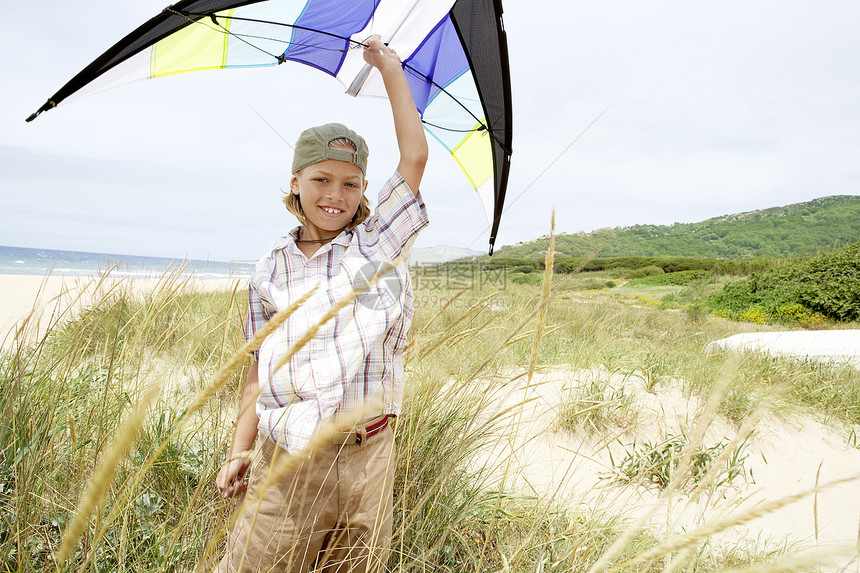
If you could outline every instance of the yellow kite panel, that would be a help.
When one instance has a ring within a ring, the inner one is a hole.
[[[224,33],[224,29],[216,27],[208,18],[188,26],[161,40],[152,47],[151,60],[151,77],[155,78],[173,74],[199,70],[224,68],[226,64],[227,42],[229,35]],[[219,23],[229,30],[230,19],[218,18]],[[232,10],[226,14],[232,14]]]
[[[475,188],[481,187],[493,174],[492,140],[485,131],[473,131],[456,147],[452,150],[452,154],[468,177]]]

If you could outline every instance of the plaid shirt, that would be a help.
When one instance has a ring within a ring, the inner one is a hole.
[[[316,293],[263,343],[258,353],[260,393],[256,406],[260,432],[293,454],[306,448],[321,422],[329,420],[336,412],[359,408],[372,401],[380,401],[382,413],[398,415],[403,391],[403,372],[402,353],[412,319],[414,301],[407,265],[408,251],[414,238],[429,222],[420,194],[416,197],[396,171],[381,189],[375,213],[353,230],[345,230],[307,259],[295,243],[298,227],[274,243],[268,254],[258,261],[249,285],[249,309],[246,335],[249,339],[273,315],[317,285]],[[355,287],[365,285],[381,264],[402,256],[395,268],[319,329],[315,337],[278,371],[273,371],[292,344],[321,319],[322,315]]]

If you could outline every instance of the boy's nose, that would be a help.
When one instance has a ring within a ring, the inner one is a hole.
[[[327,198],[338,199],[342,198],[342,192],[337,185],[329,185],[326,189],[325,195]]]

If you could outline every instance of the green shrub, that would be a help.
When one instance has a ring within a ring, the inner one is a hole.
[[[748,275],[768,271],[776,267],[781,261],[778,259],[767,257],[757,257],[753,258],[734,260],[720,260],[716,262],[713,269],[714,274],[727,275]]]
[[[614,288],[616,284],[612,281],[607,281],[599,279],[593,279],[584,281],[578,285],[577,290],[599,290],[605,288]]]
[[[533,286],[542,284],[543,278],[543,273],[535,272],[525,273],[517,272],[509,276],[511,282],[518,284],[533,285]]]
[[[828,317],[843,321],[860,320],[860,241],[848,246],[811,257],[787,262],[768,271],[754,274],[747,279],[727,284],[722,291],[711,295],[707,301],[714,311],[724,316],[737,319],[753,316],[767,322],[797,323],[813,325]]]
[[[660,275],[654,275],[632,280],[626,284],[629,286],[635,286],[639,287],[646,286],[682,286],[694,281],[707,278],[711,272],[704,270],[687,270],[682,271],[667,273]]]
[[[578,272],[596,272],[608,270],[625,270],[634,271],[645,268],[656,267],[667,273],[688,270],[711,270],[721,262],[715,259],[692,257],[660,257],[627,256],[623,257],[586,258],[582,257],[559,257],[554,260],[554,273],[567,274]]]
[[[543,261],[535,259],[502,257],[491,257],[481,265],[483,270],[508,269],[517,272],[527,272],[543,270]]]
[[[695,257],[666,257],[658,259],[660,267],[667,273],[674,273],[682,271],[688,271],[701,270],[710,271],[715,267],[718,261],[714,259]]]
[[[613,479],[626,483],[639,483],[644,486],[656,485],[660,490],[664,490],[670,483],[673,472],[679,468],[681,460],[686,451],[690,458],[690,464],[685,475],[680,482],[681,489],[698,484],[709,472],[728,444],[728,440],[724,440],[710,447],[700,446],[688,452],[689,445],[687,437],[682,434],[668,437],[662,442],[653,444],[648,441],[639,444],[635,442],[625,449],[625,457],[618,463],[613,463]],[[732,454],[721,469],[712,475],[711,486],[715,488],[732,484],[738,477],[748,481],[747,475],[752,473],[745,467],[744,462],[748,456],[744,452],[746,445],[745,440]]]
[[[665,274],[664,268],[654,265],[650,265],[648,266],[639,268],[632,271],[624,277],[631,280],[652,276]]]
[[[586,270],[585,268],[588,259],[581,257],[562,257],[554,259],[553,269],[554,273],[561,274],[570,274]]]

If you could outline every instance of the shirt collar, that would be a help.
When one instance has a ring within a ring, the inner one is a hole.
[[[276,241],[271,250],[272,252],[287,248],[292,252],[300,253],[296,241],[298,237],[301,226],[298,226],[289,231],[288,235],[282,237]],[[354,232],[353,230],[345,229],[342,232],[328,243],[322,246],[319,252],[324,252],[326,247],[330,245],[338,245],[346,248],[350,245]]]

